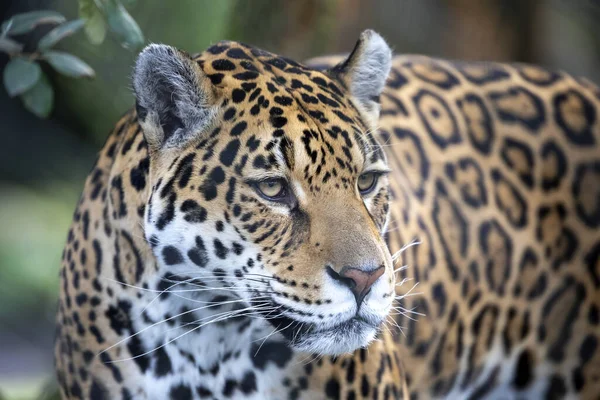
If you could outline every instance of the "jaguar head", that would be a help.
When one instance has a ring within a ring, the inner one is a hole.
[[[330,70],[315,70],[274,54],[234,42],[219,42],[196,58],[164,45],[149,45],[138,57],[133,78],[137,113],[150,153],[150,180],[153,186],[145,209],[144,229],[162,274],[185,277],[244,303],[240,311],[249,310],[271,324],[296,349],[324,354],[349,353],[373,340],[392,307],[395,283],[392,260],[383,237],[388,217],[388,167],[384,153],[374,135],[379,112],[378,100],[391,66],[391,51],[383,39],[372,31],[364,31],[349,57]]]

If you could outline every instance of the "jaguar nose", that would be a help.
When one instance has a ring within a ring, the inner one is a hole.
[[[329,266],[327,268],[328,274],[334,279],[351,290],[355,297],[358,307],[361,305],[365,297],[369,292],[372,286],[384,272],[384,266],[382,265],[377,268],[369,270],[355,267],[344,267],[339,273]]]

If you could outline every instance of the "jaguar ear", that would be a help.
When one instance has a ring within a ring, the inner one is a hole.
[[[375,120],[379,117],[379,97],[383,89],[391,68],[392,51],[382,37],[377,33],[371,30],[365,30],[361,34],[353,50],[347,59],[333,68],[331,72],[335,73],[347,86],[351,94],[363,108],[367,115]]]
[[[191,59],[189,55],[170,46],[155,44],[150,44],[139,55],[136,62],[133,77],[133,85],[135,93],[138,118],[148,144],[152,150],[158,150],[166,147],[170,148],[183,146],[207,128],[214,120],[217,111],[215,93],[210,81],[196,62]]]

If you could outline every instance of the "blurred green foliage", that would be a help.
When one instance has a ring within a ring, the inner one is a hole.
[[[84,24],[84,20],[75,20],[66,22],[64,17],[57,11],[33,11],[15,15],[3,22],[0,28],[0,51],[9,54],[10,60],[3,70],[3,80],[4,86],[10,97],[20,96],[25,108],[40,118],[45,118],[49,116],[52,110],[54,102],[54,91],[52,85],[39,64],[43,61],[49,64],[56,71],[66,76],[77,78],[94,76],[94,71],[83,61],[77,57],[67,53],[51,49],[63,39],[78,31]],[[24,46],[13,37],[17,35],[29,34],[39,25],[59,24],[43,36],[32,51],[26,51]]]

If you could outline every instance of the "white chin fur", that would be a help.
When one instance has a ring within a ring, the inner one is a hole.
[[[336,329],[314,333],[293,344],[293,348],[299,351],[319,354],[320,355],[339,355],[352,353],[358,349],[367,346],[374,340],[377,333],[377,329],[362,323],[359,325],[341,330]]]

